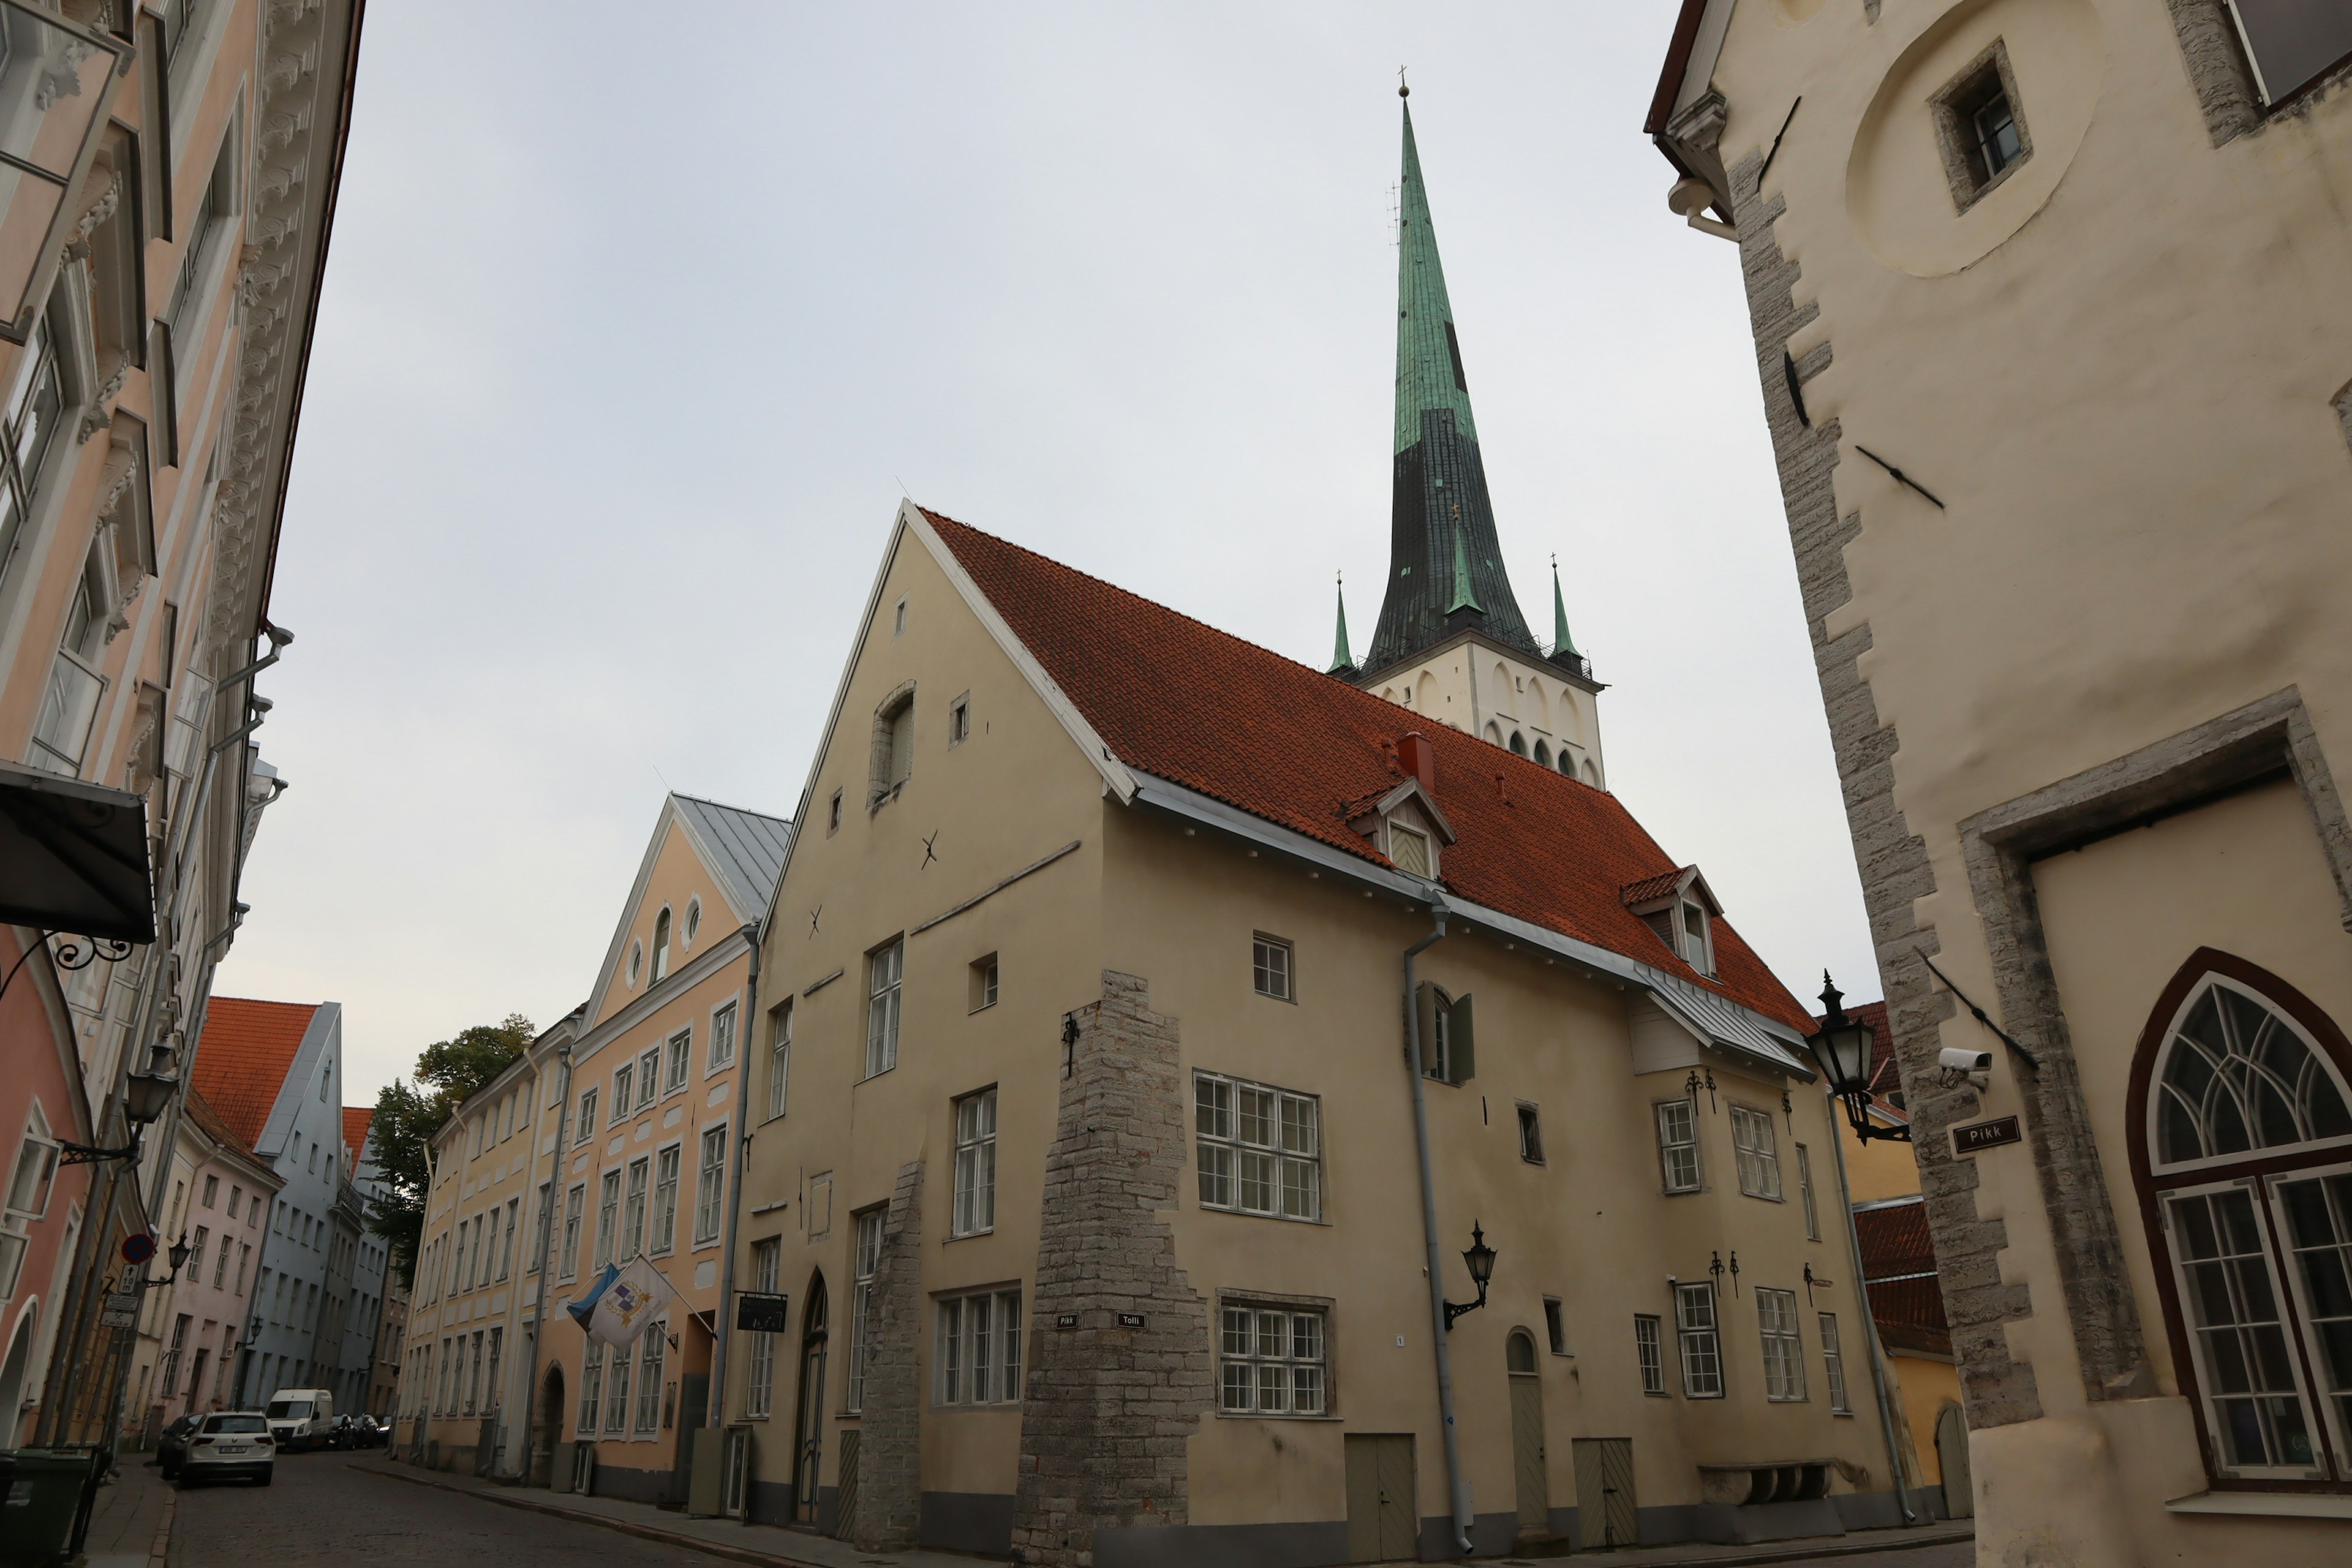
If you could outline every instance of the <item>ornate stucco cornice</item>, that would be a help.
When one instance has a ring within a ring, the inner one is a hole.
[[[216,647],[251,637],[267,603],[326,253],[347,142],[353,76],[365,0],[266,0],[256,82],[246,242],[236,269],[238,363],[215,506],[215,577],[205,636]]]

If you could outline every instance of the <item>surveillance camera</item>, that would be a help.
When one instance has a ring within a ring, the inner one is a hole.
[[[1939,1064],[1950,1071],[1971,1074],[1989,1072],[1993,1065],[1991,1053],[1944,1047],[1939,1053]]]

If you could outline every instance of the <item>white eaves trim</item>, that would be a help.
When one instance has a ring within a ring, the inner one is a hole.
[[[1678,85],[1672,112],[1678,113],[1711,89],[1713,74],[1721,54],[1737,0],[1711,0],[1694,37],[1690,55],[1681,81]]]
[[[1303,865],[1413,902],[1442,908],[1454,918],[1549,952],[1604,979],[1641,987],[1701,1043],[1738,1052],[1780,1073],[1810,1080],[1816,1075],[1790,1047],[1802,1047],[1789,1026],[1674,975],[1613,952],[1462,899],[1436,885],[1377,865],[1175,784],[1147,774],[1138,774],[1134,803],[1239,838]]]

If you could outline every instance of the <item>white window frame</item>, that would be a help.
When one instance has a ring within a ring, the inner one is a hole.
[[[666,1142],[654,1151],[652,1200],[648,1213],[647,1253],[651,1256],[667,1256],[674,1253],[679,1194],[682,1184],[683,1139]]]
[[[1219,1415],[1265,1419],[1323,1419],[1332,1415],[1330,1306],[1235,1294],[1220,1298],[1217,1331]]]
[[[581,1437],[592,1437],[600,1431],[604,1370],[606,1358],[605,1348],[601,1342],[589,1341],[583,1349],[581,1371],[581,1392],[575,1418],[575,1432]]]
[[[1808,1144],[1791,1142],[1796,1156],[1801,1199],[1808,1240],[1820,1241],[1822,1237],[1811,1171]]]
[[[961,1097],[950,1102],[953,1154],[950,1239],[991,1234],[994,1230],[998,1092],[994,1085]]]
[[[566,1191],[564,1217],[561,1234],[557,1279],[567,1281],[577,1279],[579,1262],[578,1257],[582,1229],[585,1219],[585,1203],[586,1183],[573,1183]]]
[[[1260,931],[1252,933],[1253,991],[1258,995],[1295,1004],[1297,1000],[1295,944],[1289,941]]]
[[[740,1006],[736,999],[730,997],[713,1009],[710,1017],[709,1045],[706,1052],[706,1078],[729,1069],[735,1065],[739,1042]]]
[[[606,1127],[610,1128],[621,1125],[633,1114],[635,1063],[633,1058],[616,1066],[612,1074],[613,1101],[607,1113]]]
[[[622,1179],[622,1170],[616,1166],[600,1173],[593,1270],[599,1271],[614,1261],[614,1249],[618,1240]]]
[[[593,1084],[584,1088],[580,1095],[573,1142],[575,1145],[585,1143],[599,1131],[596,1120],[599,1101],[600,1086]]]
[[[1643,1394],[1647,1396],[1672,1397],[1666,1384],[1663,1357],[1662,1320],[1659,1314],[1638,1314],[1633,1315],[1638,1369]]]
[[[1777,1132],[1770,1111],[1732,1100],[1727,1107],[1733,1138],[1737,1175],[1742,1194],[1771,1202],[1785,1202],[1777,1152]]]
[[[1755,1292],[1766,1395],[1769,1403],[1802,1403],[1809,1399],[1800,1320],[1794,1291],[1758,1286]]]
[[[640,1337],[636,1376],[637,1387],[631,1432],[633,1438],[650,1439],[658,1438],[666,1370],[668,1322],[667,1317],[655,1321]]]
[[[641,1112],[652,1106],[660,1098],[664,1058],[666,1048],[663,1044],[657,1044],[638,1053],[636,1067],[638,1078],[635,1110]]]
[[[1674,1287],[1677,1342],[1684,1384],[1684,1397],[1690,1399],[1724,1398],[1726,1388],[1717,1297],[1711,1284],[1677,1284]]]
[[[887,1209],[878,1206],[853,1215],[853,1268],[849,1321],[850,1351],[845,1394],[845,1410],[855,1413],[862,1411],[865,1363],[865,1322],[878,1268],[882,1232]]]
[[[1832,1411],[1833,1415],[1851,1415],[1853,1412],[1844,1373],[1844,1365],[1841,1334],[1835,1312],[1817,1311],[1817,1318]]]
[[[1219,1073],[1196,1068],[1193,1142],[1198,1176],[1196,1197],[1203,1209],[1307,1223],[1322,1223],[1324,1146],[1319,1097]],[[1265,1195],[1264,1205],[1252,1203],[1254,1190]],[[1248,1114],[1255,1101],[1259,1115]]]
[[[866,953],[868,1000],[864,1079],[872,1079],[896,1068],[898,1051],[903,998],[905,942],[902,936],[890,939]]]
[[[627,1163],[619,1245],[614,1259],[625,1265],[645,1251],[646,1237],[646,1223],[651,1199],[651,1155],[640,1155]]]
[[[772,1331],[751,1331],[747,1351],[747,1373],[744,1414],[747,1419],[767,1419],[772,1408],[776,1335]],[[751,1243],[752,1289],[757,1293],[774,1294],[781,1285],[782,1237],[766,1237]]]
[[[935,1297],[934,1405],[946,1410],[1018,1405],[1022,1396],[1024,1318],[1020,1287],[1011,1286]]]
[[[721,1121],[699,1130],[698,1147],[698,1177],[693,1245],[697,1248],[718,1244],[720,1238],[730,1172],[729,1122]],[[719,1156],[714,1167],[703,1155],[715,1139]]]
[[[788,1000],[769,1013],[770,1024],[768,1106],[767,1120],[773,1120],[786,1114],[788,1107],[792,1040],[795,1008],[793,1001]]]
[[[683,1092],[689,1087],[693,1033],[690,1025],[671,1033],[664,1042],[661,1091],[663,1097]]]
[[[1664,1191],[1670,1195],[1704,1191],[1704,1166],[1701,1155],[1696,1102],[1686,1095],[1654,1101],[1654,1117],[1657,1131],[1661,1176]],[[1687,1155],[1687,1173],[1676,1154],[1685,1152]],[[1669,1125],[1679,1121],[1681,1126]]]

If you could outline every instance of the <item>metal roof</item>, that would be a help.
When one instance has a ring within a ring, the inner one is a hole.
[[[789,820],[695,797],[673,794],[679,816],[694,836],[713,872],[724,881],[726,893],[743,920],[756,921],[763,917],[777,885],[793,837],[793,824]]]

